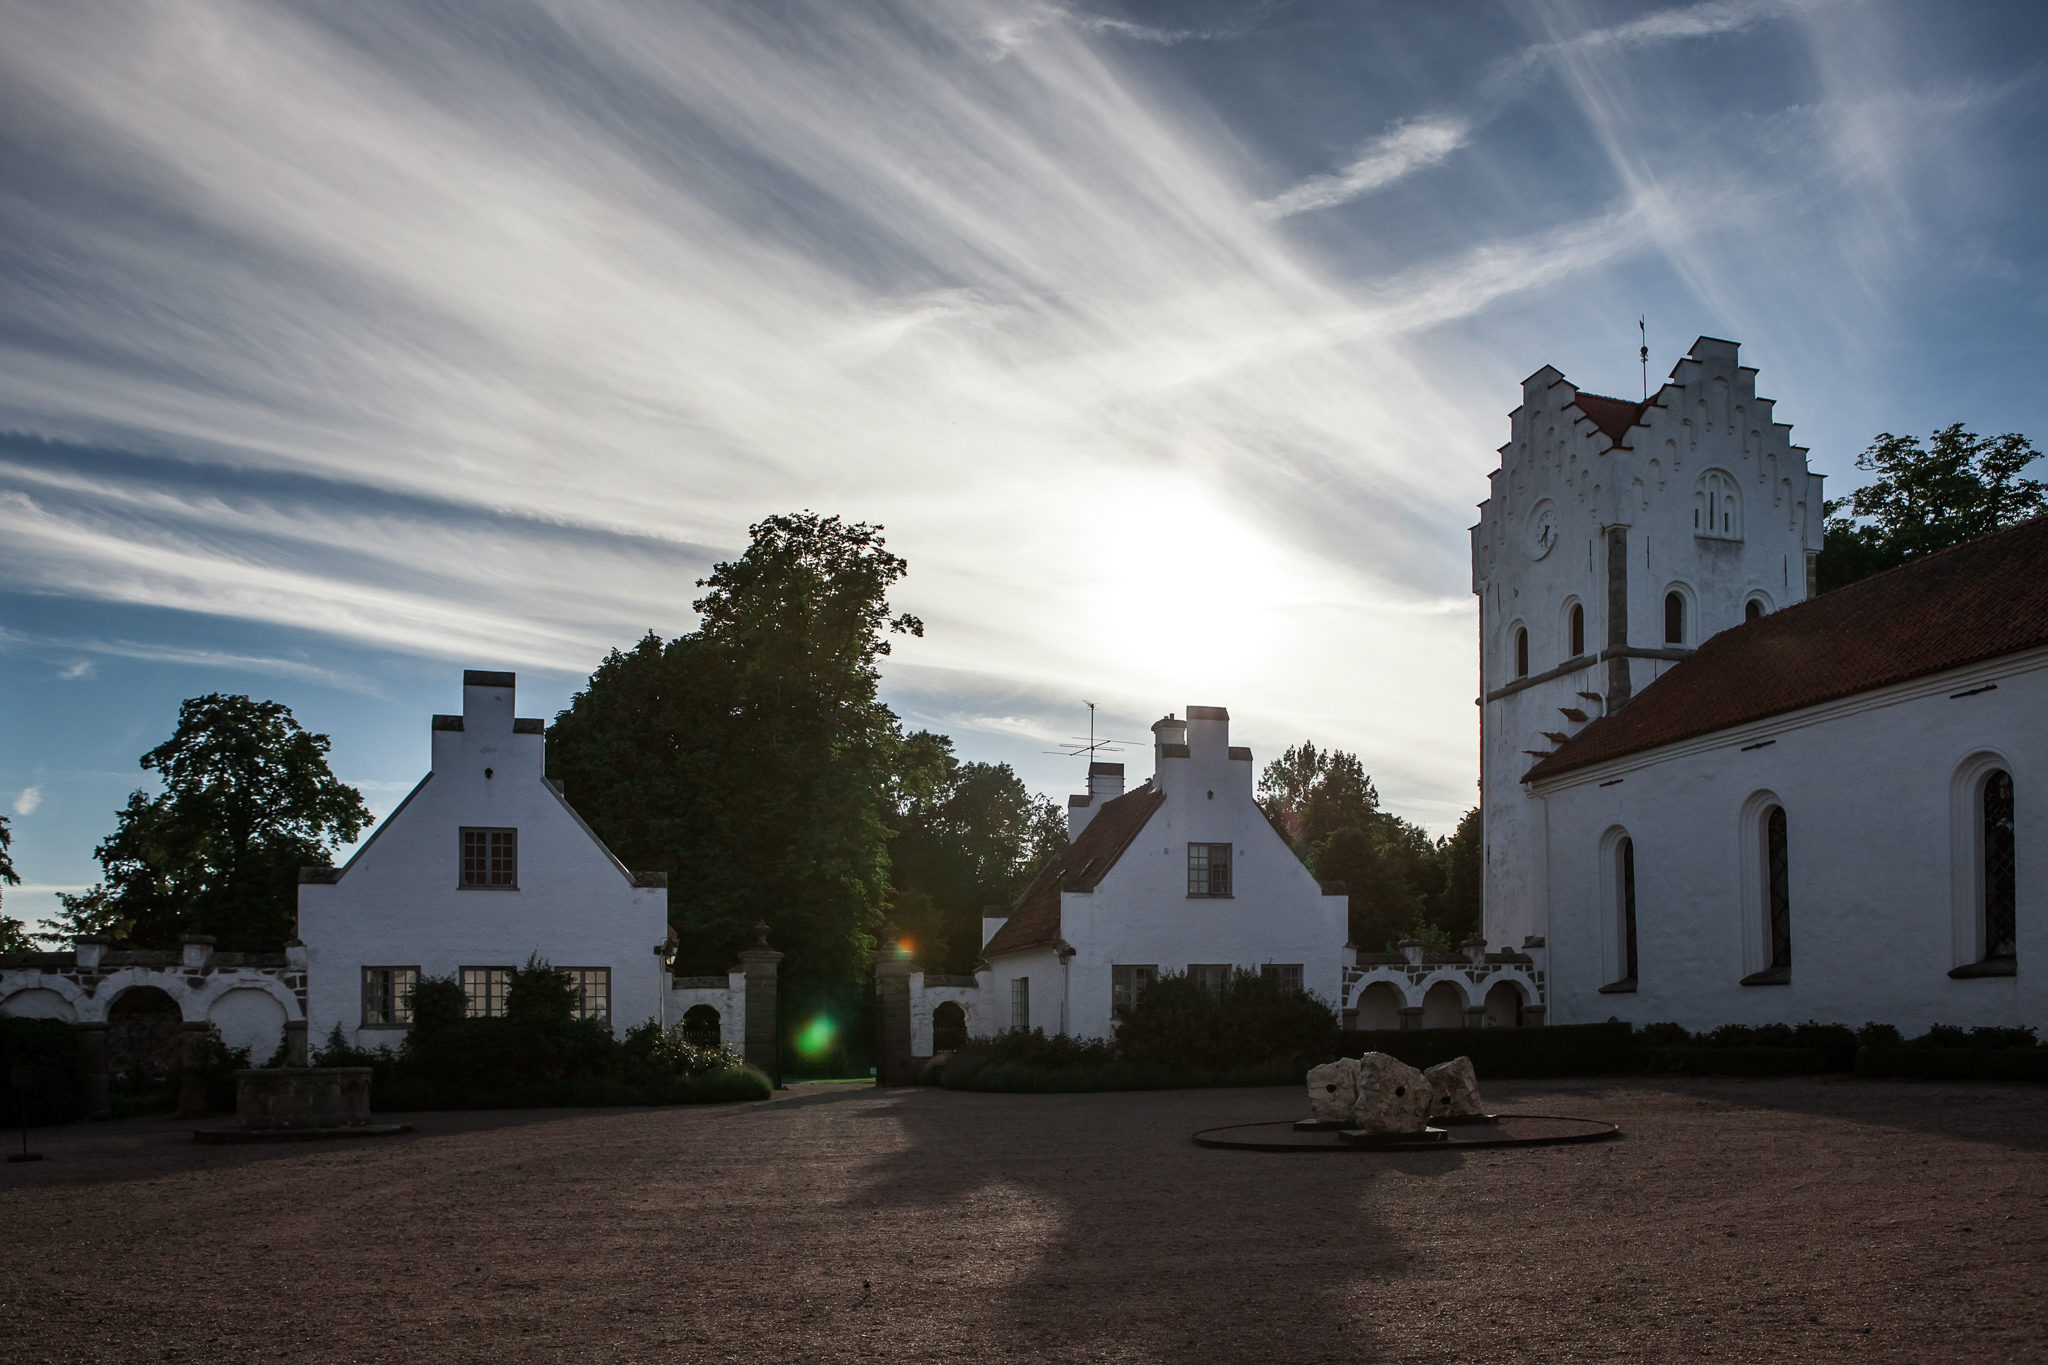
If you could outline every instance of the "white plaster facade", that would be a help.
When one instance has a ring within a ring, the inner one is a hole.
[[[432,718],[432,770],[341,869],[306,869],[299,890],[299,930],[308,958],[308,1018],[316,1047],[337,1024],[345,1036],[366,1047],[401,1041],[404,1025],[365,1025],[364,974],[366,968],[414,968],[430,976],[457,974],[464,968],[515,968],[535,954],[559,968],[601,968],[609,971],[609,1018],[616,1033],[659,1015],[667,976],[659,951],[668,934],[666,876],[629,871],[600,841],[544,775],[544,723],[515,717],[514,675],[471,671],[464,674],[462,715]],[[516,830],[516,875],[511,885],[465,885],[463,830]]]
[[[1081,1037],[1111,1036],[1113,969],[1121,964],[1177,973],[1199,963],[1256,970],[1269,965],[1300,967],[1302,985],[1338,1008],[1343,998],[1349,896],[1326,893],[1262,813],[1254,798],[1254,762],[1250,749],[1230,745],[1228,712],[1221,707],[1190,707],[1186,722],[1169,718],[1155,725],[1155,774],[1145,785],[1126,795],[1121,765],[1091,764],[1090,791],[1069,801],[1070,829],[1076,840],[1024,895],[1007,920],[995,921],[984,951],[989,964],[982,1009],[970,1015],[970,1032],[989,1033],[1022,1024]],[[1227,897],[1190,894],[1190,844],[1230,846],[1232,887]],[[1028,994],[1028,1011],[1018,1012],[1019,982]]]
[[[1756,369],[1740,365],[1737,343],[1701,337],[1647,404],[1585,396],[1548,365],[1528,378],[1471,540],[1473,590],[1480,600],[1481,780],[1485,852],[1485,935],[1495,944],[1520,945],[1546,934],[1546,813],[1520,782],[1535,761],[1593,717],[1618,709],[1713,634],[1742,622],[1751,601],[1767,613],[1806,599],[1822,533],[1822,482],[1755,386]],[[1679,641],[1666,641],[1666,598],[1675,593],[1684,605]],[[1582,611],[1581,648],[1573,650],[1572,608]],[[1517,632],[1526,632],[1526,658],[1517,647]]]
[[[667,999],[666,1012],[661,1021],[665,1027],[672,1030],[681,1026],[691,1008],[706,1006],[718,1012],[720,1041],[740,1051],[745,1045],[745,1006],[746,990],[745,973],[739,969],[722,975],[697,977],[671,977]]]

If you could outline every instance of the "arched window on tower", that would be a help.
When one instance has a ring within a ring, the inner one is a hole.
[[[1746,603],[1744,611],[1745,623],[1756,622],[1765,613],[1761,602],[1752,599]]]
[[[1527,629],[1518,627],[1514,633],[1515,677],[1520,678],[1527,677],[1529,672],[1529,653]]]
[[[1991,772],[1984,784],[1981,845],[1983,901],[1983,938],[1986,960],[2016,958],[2016,903],[2017,897],[2014,784],[2010,773],[2001,769]]]
[[[1665,640],[1667,644],[1682,645],[1685,639],[1685,601],[1683,595],[1674,591],[1667,593],[1665,601]]]
[[[1577,658],[1585,653],[1585,629],[1584,610],[1582,605],[1576,603],[1571,606],[1569,617],[1569,631],[1570,657]]]
[[[1708,470],[1701,475],[1695,486],[1695,504],[1693,522],[1695,534],[1705,538],[1739,540],[1743,538],[1739,487],[1732,475],[1720,470]]]
[[[1791,938],[1789,888],[1789,846],[1786,814],[1782,806],[1772,804],[1762,814],[1763,865],[1761,886],[1764,917],[1764,942],[1770,954],[1769,966],[1743,979],[1742,985],[1790,984]]]

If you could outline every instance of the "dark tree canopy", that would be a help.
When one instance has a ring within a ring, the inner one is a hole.
[[[747,553],[702,580],[701,629],[666,643],[651,632],[629,652],[612,651],[552,726],[548,750],[549,774],[564,780],[570,800],[627,865],[670,873],[670,916],[682,941],[679,972],[722,972],[752,940],[749,926],[759,918],[772,924],[784,980],[799,989],[856,981],[888,902],[887,805],[898,738],[895,717],[877,698],[877,660],[889,652],[888,632],[923,633],[914,616],[891,616],[886,595],[908,567],[887,551],[879,528],[806,513],[768,518],[752,527]]]
[[[22,921],[0,915],[0,952],[34,951],[35,944]],[[12,836],[6,817],[0,815],[0,885],[20,885],[20,880],[12,863],[10,851]]]
[[[65,899],[69,918],[94,920],[90,927],[121,926],[134,947],[172,948],[183,933],[210,933],[223,951],[279,951],[295,933],[298,868],[328,865],[335,849],[358,836],[373,820],[358,792],[335,779],[328,766],[329,739],[302,729],[284,704],[236,695],[210,694],[183,702],[175,735],[140,758],[141,766],[159,773],[165,788],[159,796],[133,792],[114,833],[94,850],[107,875],[104,889]]]
[[[893,919],[914,945],[918,961],[930,971],[966,973],[980,955],[980,921],[986,907],[1012,903],[1036,871],[1067,843],[1065,815],[1049,799],[1033,796],[1008,765],[956,761],[950,738],[922,730],[902,740],[892,798],[890,851]]]
[[[1357,755],[1302,743],[1267,765],[1259,781],[1259,801],[1269,818],[1319,880],[1344,882],[1349,893],[1351,942],[1368,951],[1382,951],[1409,937],[1421,938],[1434,949],[1448,948],[1479,928],[1477,873],[1469,868],[1459,880],[1456,901],[1446,899],[1460,859],[1468,858],[1471,838],[1476,838],[1477,813],[1469,813],[1453,837],[1432,842],[1422,828],[1380,809],[1377,791]]]
[[[2039,455],[2026,438],[2013,432],[1996,438],[1981,438],[1957,423],[1933,433],[1931,446],[1923,447],[1917,437],[1882,433],[1856,460],[1857,467],[1878,476],[1845,499],[1829,500],[1823,548],[1818,565],[1819,589],[1823,592],[2040,514],[2048,505],[2042,483],[2019,475]]]

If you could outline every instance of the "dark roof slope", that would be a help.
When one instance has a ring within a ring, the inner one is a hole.
[[[1614,715],[1594,721],[1525,775],[1524,781],[1539,781],[1619,757],[2048,643],[2048,517],[2038,517],[1721,632]]]
[[[1629,430],[1638,423],[1648,404],[1578,391],[1574,403],[1617,446],[1622,445]]]
[[[1107,874],[1166,797],[1149,782],[1104,804],[1073,843],[1051,860],[1013,906],[1010,916],[983,950],[987,955],[1053,945],[1061,937],[1060,892],[1071,881],[1076,889],[1091,889]]]

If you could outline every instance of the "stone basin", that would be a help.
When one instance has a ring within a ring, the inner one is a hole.
[[[245,1130],[332,1129],[371,1125],[370,1098],[372,1071],[369,1067],[251,1068],[236,1071],[238,1125]]]

